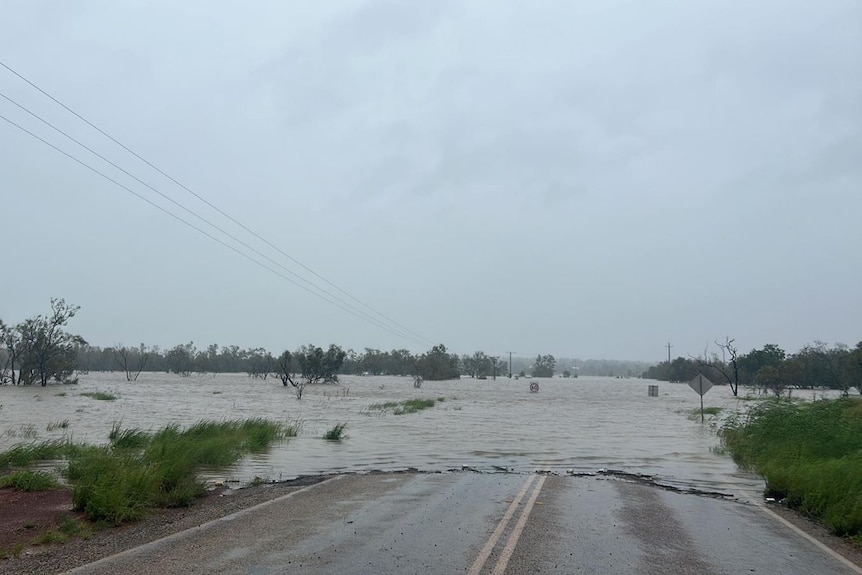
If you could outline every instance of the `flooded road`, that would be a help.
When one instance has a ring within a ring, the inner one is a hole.
[[[410,378],[341,376],[341,384],[308,387],[300,401],[276,379],[252,379],[241,373],[182,377],[144,372],[136,383],[126,382],[121,372],[82,375],[78,386],[0,387],[0,451],[18,443],[65,437],[87,443],[105,443],[113,424],[153,431],[170,423],[187,425],[201,419],[268,418],[301,425],[299,436],[227,469],[207,473],[207,479],[246,483],[257,477],[269,480],[283,480],[311,474],[416,468],[422,471],[442,471],[465,466],[484,472],[510,470],[521,474],[545,469],[557,473],[591,473],[604,469],[652,475],[661,483],[684,489],[719,491],[741,499],[760,499],[763,485],[757,477],[740,471],[729,457],[713,452],[719,444],[713,417],[704,424],[690,415],[699,408],[699,397],[685,384],[614,378],[539,379],[540,392],[531,394],[528,379],[428,381],[416,390]],[[442,399],[436,406],[417,413],[398,415],[372,408],[373,404],[419,398]],[[735,399],[727,386],[717,386],[705,396],[705,405],[722,408],[720,416],[744,409],[746,403]],[[337,443],[322,440],[323,433],[338,423],[347,423],[347,439]],[[84,393],[107,392],[118,398],[112,401],[97,400]],[[659,385],[659,397],[648,397],[648,384]]]
[[[611,575],[712,575],[751,573],[762,575],[858,575],[862,569],[769,517],[758,505],[675,493],[618,479],[460,472],[443,474],[341,475],[259,505],[74,569],[66,575],[87,575],[172,573],[195,575],[284,575],[295,573],[314,575],[386,575],[421,574],[512,575],[543,573]]]

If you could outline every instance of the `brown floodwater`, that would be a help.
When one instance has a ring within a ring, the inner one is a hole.
[[[416,468],[422,471],[444,471],[466,467],[482,472],[549,470],[558,473],[592,473],[603,469],[655,476],[658,481],[679,488],[722,492],[744,499],[758,499],[763,486],[760,479],[739,469],[729,457],[715,451],[720,442],[715,430],[720,419],[752,403],[736,400],[727,386],[716,386],[705,395],[704,405],[723,408],[718,418],[708,416],[705,425],[690,415],[699,408],[699,396],[686,385],[645,380],[583,377],[575,379],[539,379],[539,391],[531,394],[528,379],[427,381],[417,390],[409,377],[342,376],[340,385],[310,386],[300,400],[277,379],[252,379],[243,374],[211,374],[186,378],[160,373],[143,373],[137,382],[127,383],[122,373],[93,373],[81,376],[79,385],[39,387],[0,387],[0,451],[19,443],[66,437],[78,442],[106,443],[113,424],[153,431],[173,422],[185,426],[200,420],[263,417],[300,425],[300,435],[273,447],[266,453],[249,457],[227,469],[205,471],[207,480],[244,484],[255,478],[283,480],[311,474]],[[420,398],[445,398],[434,407],[414,414],[397,415],[370,408],[374,404]],[[345,422],[348,438],[337,443],[321,439],[327,429]],[[103,391],[118,396],[114,401],[97,400],[82,394]],[[659,397],[648,397],[649,384],[659,385]]]

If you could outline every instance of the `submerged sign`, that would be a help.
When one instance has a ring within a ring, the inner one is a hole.
[[[701,420],[704,421],[703,395],[714,385],[709,379],[700,374],[689,382],[689,386],[700,396],[701,410]]]
[[[708,379],[701,374],[700,374],[689,382],[689,386],[697,393],[702,397],[706,393],[712,388],[714,384]]]

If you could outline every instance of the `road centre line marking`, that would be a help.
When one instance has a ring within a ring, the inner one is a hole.
[[[493,575],[503,575],[520,537],[529,516],[547,477],[542,476],[531,495],[514,529],[501,553],[497,563],[492,572]]]
[[[504,531],[530,486],[537,475],[531,474],[511,503],[509,507],[492,534],[480,552],[470,569],[467,575],[479,575],[484,565]]]
[[[763,506],[757,506],[771,517],[806,539],[830,556],[841,562],[856,573],[862,575],[862,568],[845,557],[841,554],[832,549],[816,538],[807,533],[795,525],[767,507]]]

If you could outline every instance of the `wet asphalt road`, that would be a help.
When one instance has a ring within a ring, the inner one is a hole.
[[[673,575],[677,574],[858,575],[861,571],[848,566],[756,506],[732,501],[665,491],[654,486],[601,477],[568,477],[504,474],[453,473],[449,474],[398,474],[337,477],[274,501],[69,572],[76,574],[232,574],[255,575],[298,574],[431,574],[508,575],[532,573]]]

